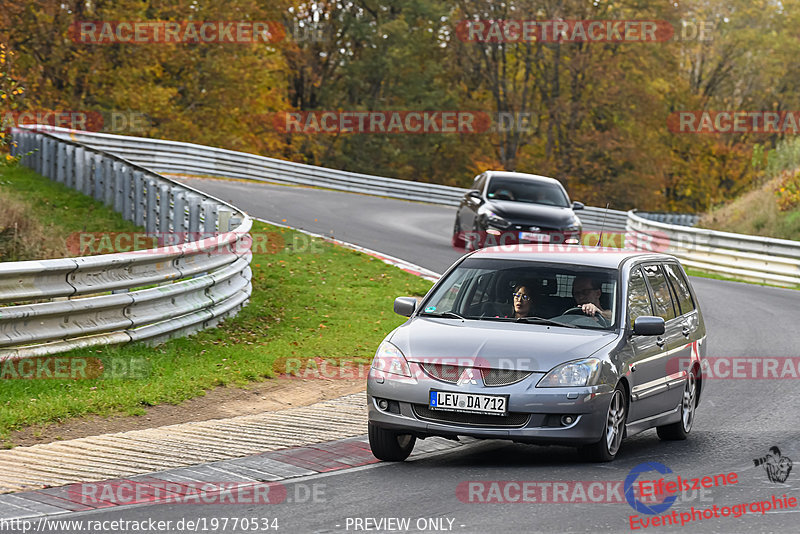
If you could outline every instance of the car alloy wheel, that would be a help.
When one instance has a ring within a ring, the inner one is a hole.
[[[660,439],[668,441],[687,439],[693,425],[694,418],[697,400],[697,387],[698,381],[695,372],[695,368],[688,373],[681,400],[680,417],[679,421],[671,424],[657,427],[657,432]]]
[[[607,417],[606,432],[605,438],[608,452],[613,456],[617,453],[622,442],[624,431],[624,427],[626,416],[626,409],[622,391],[615,389],[610,403]]]
[[[608,462],[614,459],[619,450],[625,435],[625,425],[627,418],[627,405],[626,394],[623,384],[618,384],[612,393],[605,419],[605,424],[603,428],[603,435],[599,441],[580,448],[581,452],[592,461],[599,462]]]

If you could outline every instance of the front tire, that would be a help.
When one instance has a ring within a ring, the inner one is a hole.
[[[465,242],[465,250],[469,252],[475,251],[480,249],[484,247],[484,239],[480,236],[482,235],[478,228],[477,221],[473,225],[472,231],[470,235],[466,237]]]
[[[456,217],[453,230],[452,241],[452,246],[457,249],[465,249],[465,244],[464,234],[461,228],[458,219],[458,217]]]
[[[579,450],[591,461],[598,462],[611,462],[616,456],[624,438],[628,404],[625,390],[622,384],[618,384],[613,392],[606,415],[606,421],[602,437],[598,442],[583,447]]]
[[[398,462],[404,461],[411,453],[414,447],[416,441],[416,437],[412,435],[398,433],[369,424],[368,429],[369,442],[373,454],[377,459],[385,461]]]
[[[693,425],[697,396],[697,380],[693,369],[687,377],[681,405],[681,420],[672,424],[657,427],[657,434],[661,440],[670,441],[683,440],[687,439]]]

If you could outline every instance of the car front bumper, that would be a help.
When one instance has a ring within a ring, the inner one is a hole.
[[[369,422],[382,428],[413,434],[419,437],[436,436],[452,437],[467,436],[478,438],[505,439],[528,443],[578,445],[594,443],[601,439],[605,426],[613,386],[606,385],[569,388],[536,388],[535,384],[543,374],[536,373],[520,383],[502,387],[460,386],[433,380],[400,379],[386,378],[382,384],[371,374],[367,386]],[[430,390],[477,393],[488,395],[508,395],[508,417],[487,415],[474,417],[458,412],[433,411],[427,408]],[[389,408],[383,411],[378,405],[378,399],[389,400]],[[576,419],[570,424],[562,424],[561,417],[568,415]]]

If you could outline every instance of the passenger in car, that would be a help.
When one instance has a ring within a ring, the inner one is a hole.
[[[518,284],[514,287],[513,294],[513,309],[515,318],[525,317],[529,315],[533,304],[533,292],[530,285],[526,284]]]
[[[604,310],[600,302],[600,298],[602,293],[602,283],[598,280],[592,278],[579,276],[575,278],[573,282],[572,293],[578,307],[582,309],[584,314],[594,317],[597,313],[610,321],[611,319],[611,310]]]

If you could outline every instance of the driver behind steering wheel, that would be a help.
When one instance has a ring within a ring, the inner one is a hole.
[[[578,307],[580,307],[584,314],[596,318],[598,314],[610,322],[611,320],[611,310],[604,310],[600,302],[602,291],[601,287],[602,283],[598,280],[583,276],[574,278],[572,289],[572,293]]]

